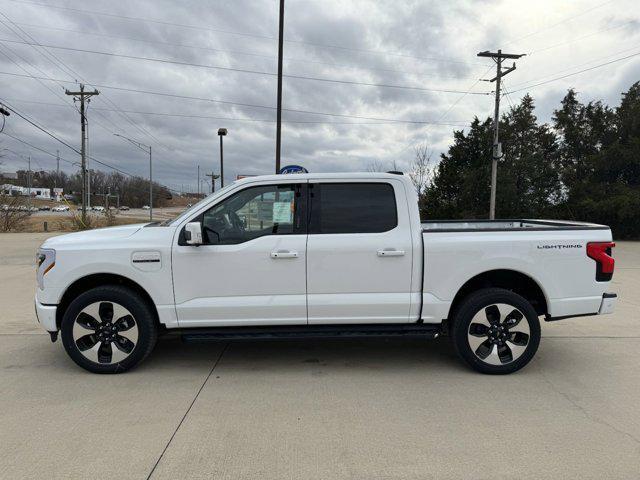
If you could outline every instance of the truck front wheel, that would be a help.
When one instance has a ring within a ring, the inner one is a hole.
[[[93,373],[120,373],[132,368],[147,357],[155,345],[157,338],[157,328],[151,308],[135,291],[115,284],[91,289],[79,295],[69,306],[64,314],[61,325],[61,338],[66,351],[76,364]]]
[[[478,291],[465,298],[456,310],[451,331],[454,347],[457,353],[466,363],[479,372],[489,374],[505,374],[514,372],[522,368],[532,359],[538,348],[540,337],[540,324],[537,314],[532,306],[526,299],[511,291],[498,288],[487,288]]]

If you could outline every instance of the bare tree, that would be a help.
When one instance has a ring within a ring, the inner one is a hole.
[[[376,172],[381,172],[385,171],[382,162],[378,160],[374,160],[370,161],[366,168],[367,172],[375,173]]]
[[[371,160],[367,166],[367,172],[375,173],[376,172],[398,171],[402,171],[401,170],[398,165],[396,160],[388,162],[389,167],[385,169],[384,163],[379,160]]]
[[[25,203],[21,197],[6,194],[3,192],[0,193],[0,231],[7,232],[20,229],[24,220],[29,217],[30,213]]]
[[[427,144],[416,146],[415,151],[415,156],[410,168],[409,176],[416,189],[418,196],[422,197],[430,184],[432,179],[433,171],[431,167],[431,159],[433,152],[429,149]]]

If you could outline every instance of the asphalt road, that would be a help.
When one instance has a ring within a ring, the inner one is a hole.
[[[332,341],[187,345],[172,337],[162,340],[150,358],[134,371],[118,376],[94,376],[74,366],[59,342],[54,344],[36,326],[32,302],[35,285],[32,254],[46,234],[1,234],[0,245],[0,478],[68,478],[363,479],[498,479],[531,478],[632,479],[640,476],[640,243],[619,242],[616,248],[617,265],[613,287],[621,297],[615,315],[567,320],[543,326],[543,339],[537,356],[529,366],[513,376],[491,377],[470,372],[457,361],[444,338],[433,341]]]

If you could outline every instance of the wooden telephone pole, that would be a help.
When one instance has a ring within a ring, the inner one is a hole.
[[[492,153],[491,185],[490,204],[490,210],[489,217],[492,221],[495,217],[496,191],[497,183],[497,162],[502,157],[501,146],[499,142],[499,110],[500,100],[501,78],[505,76],[516,69],[515,61],[513,66],[504,70],[502,68],[502,59],[519,59],[525,54],[510,54],[502,53],[501,49],[496,52],[483,51],[477,54],[478,57],[483,57],[492,58],[496,63],[497,68],[495,77],[488,81],[492,82],[496,81],[495,98],[494,125],[494,137]]]
[[[86,133],[87,127],[85,103],[88,103],[91,96],[99,95],[98,91],[94,89],[94,91],[84,91],[84,84],[80,84],[80,91],[72,92],[74,91],[65,90],[65,94],[74,96],[74,101],[79,100],[80,102],[81,130],[81,158],[82,180],[82,222],[86,223],[87,188],[86,161]]]

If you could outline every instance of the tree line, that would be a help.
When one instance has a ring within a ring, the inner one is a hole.
[[[108,173],[92,169],[89,179],[92,205],[105,205],[105,194],[112,194],[109,201],[111,205],[115,205],[117,195],[119,195],[120,204],[135,208],[139,208],[149,204],[149,181],[141,177],[133,176],[126,176],[117,172]],[[62,188],[65,195],[70,194],[74,196],[78,202],[81,197],[82,178],[81,170],[71,174],[53,171],[39,171],[31,172],[31,187]],[[155,182],[153,182],[153,207],[164,207],[172,196],[170,189]],[[27,170],[19,170],[17,174],[18,178],[16,183],[21,186],[28,186],[28,174]]]
[[[610,225],[616,238],[640,238],[640,81],[622,94],[620,105],[613,109],[599,101],[581,102],[575,90],[569,90],[554,113],[550,124],[537,122],[533,97],[528,95],[499,118],[503,158],[499,161],[497,187],[496,218],[556,218],[600,223]],[[490,118],[483,120],[476,117],[467,132],[455,130],[453,143],[441,157],[420,196],[421,215],[426,219],[488,218],[493,124]]]

